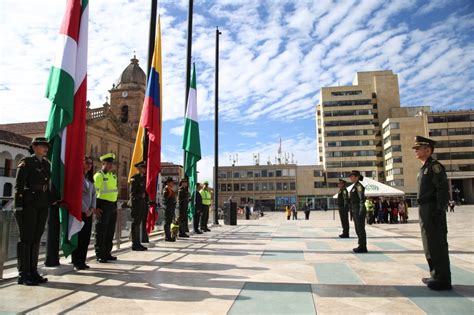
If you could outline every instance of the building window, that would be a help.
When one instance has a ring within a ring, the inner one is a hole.
[[[227,184],[227,191],[232,191],[232,185],[231,184]]]
[[[251,178],[252,176],[253,178],[253,171],[247,171],[247,177]]]
[[[243,183],[240,185],[240,190],[243,191],[247,190],[246,189],[246,185],[247,184]]]
[[[270,191],[274,191],[275,190],[274,183],[268,183],[268,190]]]
[[[220,186],[220,190],[224,192],[228,190],[227,189],[226,190],[227,186],[226,184],[221,184]]]
[[[331,92],[331,95],[334,96],[338,96],[355,95],[361,95],[362,93],[362,91],[360,90],[355,90],[353,91],[337,91]]]
[[[272,171],[268,171],[268,177],[274,177],[274,172]]]
[[[323,172],[320,170],[314,170],[313,173],[314,177],[321,177],[323,176]]]
[[[127,105],[125,105],[121,107],[120,121],[123,123],[127,123],[129,118],[129,109]]]
[[[254,171],[254,177],[258,178],[259,176],[260,178],[260,171]]]
[[[315,181],[314,184],[314,188],[324,188],[324,183],[322,182]]]
[[[266,170],[262,170],[261,173],[261,177],[267,177],[268,173],[268,171]]]
[[[296,183],[294,182],[290,182],[290,190],[296,190]]]
[[[235,177],[233,178],[240,178],[240,172],[234,172],[233,176]]]
[[[276,183],[276,187],[277,191],[281,191],[282,189],[282,183],[278,183],[280,182]]]
[[[253,183],[248,183],[247,186],[247,190],[249,191],[253,191]]]
[[[235,185],[234,183],[234,191],[239,191],[240,189],[239,190],[240,186],[240,185],[236,183]]]
[[[276,170],[276,177],[282,177],[282,170]]]

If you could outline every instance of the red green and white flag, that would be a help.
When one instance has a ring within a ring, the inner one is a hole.
[[[77,247],[77,234],[83,226],[82,217],[82,195],[83,175],[82,170],[85,142],[87,75],[88,14],[89,9],[88,0],[68,0],[57,43],[56,56],[50,71],[46,92],[46,96],[52,103],[45,134],[51,146],[49,154],[51,161],[51,176],[53,192],[62,199],[66,208],[60,207],[61,241],[61,246],[66,257]]]

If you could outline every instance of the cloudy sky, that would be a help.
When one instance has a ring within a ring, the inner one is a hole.
[[[262,164],[275,156],[281,136],[283,151],[293,153],[299,164],[317,163],[314,108],[318,101],[320,87],[350,84],[357,71],[390,69],[399,75],[402,106],[417,105],[431,105],[434,110],[454,110],[474,107],[474,2],[470,0],[395,1],[373,0],[214,1],[194,0],[193,59],[197,64],[198,103],[201,128],[201,139],[204,158],[199,165],[203,178],[211,179],[213,160],[213,134],[215,27],[219,26],[222,33],[220,41],[220,164],[229,164],[229,156],[239,154],[239,164],[251,163],[253,154],[259,152]],[[55,42],[64,11],[65,0],[1,0],[0,5],[0,54],[0,123],[46,120],[49,109],[48,101],[43,97],[49,69],[54,57]],[[149,20],[149,0],[90,0],[88,95],[93,107],[99,107],[104,102],[110,88],[135,52],[145,69]],[[184,81],[187,21],[187,1],[169,1],[160,1],[163,43],[164,99],[163,160],[179,163],[182,159],[181,145],[184,107]]]

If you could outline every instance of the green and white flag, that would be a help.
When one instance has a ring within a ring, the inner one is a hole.
[[[193,64],[193,71],[190,86],[188,97],[187,108],[186,112],[182,147],[185,152],[185,157],[184,170],[186,175],[189,179],[189,189],[192,197],[192,201],[188,208],[188,215],[189,219],[192,219],[194,211],[194,203],[196,191],[197,173],[197,163],[201,158],[201,153],[199,129],[197,105],[196,74],[194,62]]]

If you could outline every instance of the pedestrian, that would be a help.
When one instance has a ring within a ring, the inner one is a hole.
[[[370,226],[371,225],[375,222],[375,207],[373,202],[371,198],[367,198],[365,202],[365,205],[367,213],[367,222]]]
[[[187,230],[188,220],[188,212],[187,214],[189,204],[190,196],[188,186],[188,182],[186,178],[182,178],[179,184],[178,195],[178,200],[179,216],[177,220],[179,227],[179,238],[189,238],[189,234],[186,234]]]
[[[251,211],[250,206],[247,204],[246,203],[245,210],[245,214],[246,220],[249,220],[250,219]]]
[[[456,206],[456,202],[454,200],[450,200],[448,204],[449,206],[449,212],[454,212],[455,206]]]
[[[292,218],[293,220],[297,220],[297,208],[295,204],[292,204],[291,206]]]
[[[38,137],[33,139],[29,148],[29,152],[33,155],[21,159],[17,167],[14,202],[15,216],[18,227],[20,240],[17,244],[17,266],[19,274],[18,279],[18,284],[23,284],[29,286],[33,286],[42,283],[46,283],[48,279],[40,275],[37,270],[40,242],[45,226],[48,215],[48,209],[50,205],[60,204],[50,190],[51,166],[49,162],[46,158],[49,148],[49,144],[46,138]]]
[[[339,179],[338,186],[339,190],[337,198],[338,206],[338,210],[341,222],[342,228],[342,234],[339,235],[340,238],[349,238],[349,194],[346,188],[347,183],[344,179]]]
[[[97,261],[101,263],[105,263],[117,260],[117,257],[111,255],[113,244],[117,214],[118,182],[117,177],[112,171],[115,159],[115,153],[108,153],[101,156],[100,159],[102,166],[101,170],[94,175],[94,183],[96,190],[96,205],[100,214],[96,219],[95,228],[95,249]]]
[[[406,223],[405,216],[406,218],[405,210],[406,212],[406,205],[404,200],[403,199],[399,202],[398,206],[398,210],[400,219],[400,223]]]
[[[379,224],[384,222],[384,213],[383,208],[382,201],[379,197],[378,199],[375,206],[376,208],[377,221],[375,221]]]
[[[287,220],[290,220],[291,216],[291,209],[290,205],[286,205],[285,209],[287,218]]]
[[[305,216],[305,220],[309,220],[310,214],[310,208],[309,201],[306,201],[304,204],[303,208],[304,210]]]
[[[141,244],[141,229],[143,229],[143,221],[146,221],[146,216],[148,212],[148,203],[149,199],[146,190],[146,164],[145,160],[133,165],[138,169],[138,173],[132,176],[130,180],[130,199],[132,223],[131,226],[132,250],[135,251],[143,251],[148,249]]]
[[[194,210],[193,223],[194,233],[199,234],[203,234],[203,232],[199,229],[199,225],[201,220],[202,210],[202,198],[200,193],[199,192],[202,188],[201,184],[200,183],[196,183],[196,189],[193,194],[194,198],[193,198],[192,202],[194,202]]]
[[[96,212],[96,193],[94,183],[92,165],[93,167],[93,160],[88,156],[84,156],[83,171],[82,200],[82,220],[84,224],[78,235],[78,243],[76,248],[72,253],[72,262],[76,270],[84,270],[90,268],[86,263],[87,253],[90,241],[92,228],[92,221],[94,212],[98,217],[100,214]]]
[[[201,227],[201,231],[205,232],[209,232],[211,231],[208,227],[209,214],[209,210],[211,203],[211,194],[208,187],[208,181],[204,181],[203,186],[203,188],[198,192],[201,194],[202,200],[202,206]]]
[[[171,225],[175,216],[176,198],[176,194],[174,190],[174,182],[172,178],[168,177],[165,182],[165,186],[164,186],[162,195],[165,208],[164,213],[164,223],[165,241],[170,242],[175,242],[176,238],[172,236],[171,231]]]
[[[426,284],[431,290],[452,290],[449,254],[447,235],[446,206],[447,208],[449,197],[449,185],[447,175],[444,166],[438,161],[432,158],[433,153],[436,141],[416,135],[414,148],[416,157],[421,161],[422,165],[417,177],[418,187],[419,218],[423,247],[430,271],[431,277],[422,279],[422,282]]]
[[[384,223],[390,223],[389,220],[390,205],[388,201],[385,198],[382,203],[383,211],[383,219]]]
[[[354,170],[350,173],[349,177],[353,185],[353,186],[350,192],[350,208],[353,215],[354,222],[355,228],[358,238],[358,246],[352,250],[356,253],[367,253],[365,223],[366,214],[365,201],[365,187],[359,182],[363,180],[363,177],[358,170]]]

